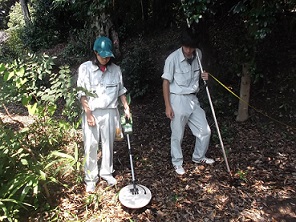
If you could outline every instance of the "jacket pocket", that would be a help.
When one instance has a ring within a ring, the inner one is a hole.
[[[176,82],[179,86],[189,86],[189,85],[191,81],[191,71],[186,71],[176,70],[175,73],[174,78]]]
[[[112,99],[112,100],[118,97],[118,88],[119,88],[118,84],[114,83],[110,84],[106,84],[105,88],[106,92],[106,93],[108,96],[108,97]]]

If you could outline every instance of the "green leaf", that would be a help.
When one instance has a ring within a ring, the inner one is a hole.
[[[25,159],[21,159],[21,163],[24,165],[28,165],[28,161]]]
[[[25,68],[23,67],[19,69],[16,73],[19,77],[23,77],[25,73]]]
[[[2,63],[0,63],[0,72],[4,72],[2,71],[6,70],[5,65]]]
[[[23,148],[21,148],[17,150],[18,151],[11,155],[11,157],[12,157],[16,156],[22,153],[23,152]]]
[[[21,188],[25,186],[29,183],[30,184],[33,179],[34,181],[35,176],[34,174],[26,175],[22,173],[19,173],[14,179],[10,181],[10,186],[8,192],[9,190],[9,197],[12,198]]]
[[[17,79],[16,83],[16,87],[19,88],[20,88],[28,81],[25,77],[24,79],[18,78],[20,79]]]
[[[40,172],[40,176],[41,180],[44,180],[45,181],[47,177],[45,171],[44,173],[41,169],[39,172]]]
[[[17,204],[19,204],[18,201],[17,201],[13,199],[0,199],[0,205],[4,204],[1,202],[11,202]]]
[[[61,129],[68,130],[70,127],[69,123],[63,120],[62,119],[59,123],[59,128]]]
[[[51,117],[52,115],[53,117],[54,112],[55,114],[56,108],[57,108],[55,104],[51,105],[48,106],[48,111]]]
[[[28,110],[29,114],[33,116],[36,112],[37,108],[37,103],[36,103],[32,105],[28,105],[26,106]]]
[[[38,187],[39,189],[38,184],[39,183],[35,184],[37,183],[34,183],[33,188],[33,194],[36,195],[38,194],[38,189],[39,191]]]
[[[8,81],[13,77],[15,73],[13,72],[5,72],[4,76],[4,80],[7,81]]]
[[[59,157],[68,159],[73,160],[75,160],[73,156],[69,155],[68,154],[57,151],[53,151],[52,154],[53,155]]]
[[[32,96],[28,95],[30,96],[23,96],[22,99],[22,105],[27,106],[32,99]]]

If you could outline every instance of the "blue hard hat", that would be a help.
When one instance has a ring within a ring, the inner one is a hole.
[[[113,53],[112,52],[112,43],[110,39],[106,37],[100,37],[96,39],[94,43],[93,50],[97,52],[100,56],[104,58],[109,57],[115,57]]]

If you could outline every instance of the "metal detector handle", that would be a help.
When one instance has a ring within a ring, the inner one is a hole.
[[[132,117],[130,115],[130,118],[126,117],[125,118],[125,122],[131,124],[132,124]]]
[[[132,128],[132,117],[130,114],[130,118],[124,117],[124,123],[123,121],[122,126],[124,134],[132,134],[133,129]]]

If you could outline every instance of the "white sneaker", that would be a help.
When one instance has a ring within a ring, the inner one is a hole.
[[[94,193],[96,187],[96,183],[94,182],[90,182],[86,183],[86,192],[89,193]]]
[[[213,164],[215,161],[213,159],[204,157],[205,158],[203,158],[199,160],[192,159],[192,161],[196,163],[200,163]]]
[[[185,174],[185,170],[184,169],[181,165],[179,166],[174,165],[175,170],[177,174],[181,175]]]
[[[105,180],[108,184],[108,185],[112,186],[116,184],[117,184],[117,180],[111,175],[106,175],[108,176],[101,176],[101,178]]]

